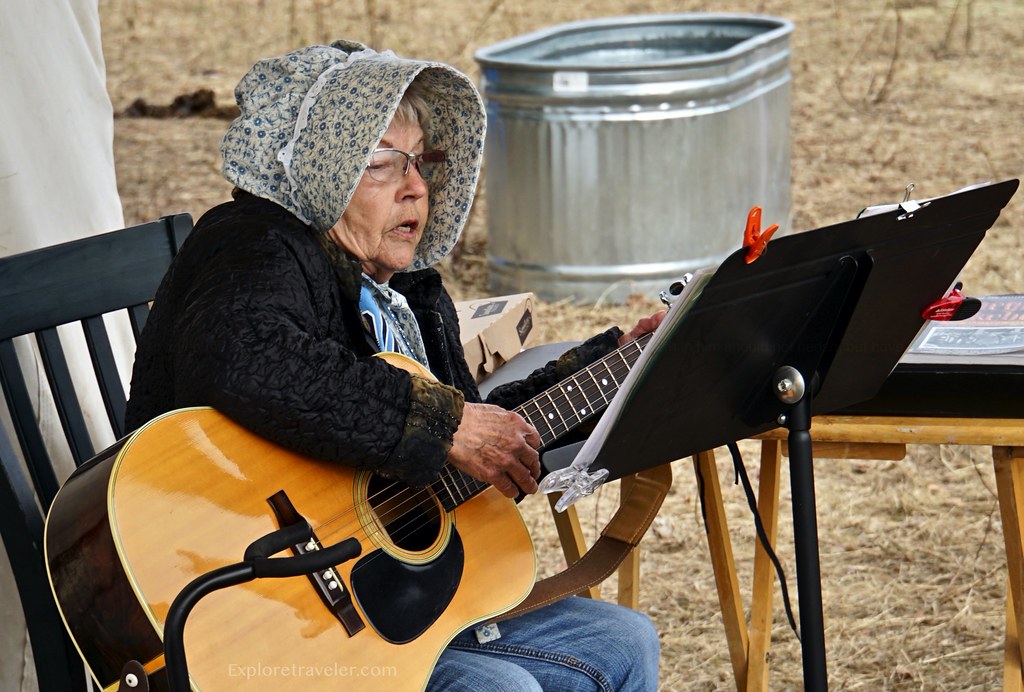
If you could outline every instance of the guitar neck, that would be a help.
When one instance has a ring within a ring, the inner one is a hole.
[[[605,409],[623,382],[652,336],[648,333],[630,342],[514,409],[537,429],[540,435],[542,450]],[[489,486],[449,465],[443,468],[439,478],[430,484],[445,509],[450,511],[485,490]]]

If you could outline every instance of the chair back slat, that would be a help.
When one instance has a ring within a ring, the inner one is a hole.
[[[12,563],[15,581],[32,645],[33,657],[37,662],[36,671],[40,690],[87,690],[85,667],[64,630],[60,616],[49,590],[49,581],[43,560],[20,559],[15,556],[31,556],[40,550],[44,526],[32,485],[26,478],[16,455],[4,430],[0,426],[0,538]]]
[[[80,401],[56,327],[36,331],[35,335],[49,386],[63,431],[76,467],[96,453],[88,430]]]
[[[23,456],[34,486],[44,510],[48,508],[59,487],[57,476],[37,421],[37,416],[16,352],[15,345],[11,339],[0,341],[0,380],[8,410]]]
[[[81,323],[108,419],[115,438],[119,439],[125,435],[124,421],[126,406],[126,396],[105,323],[102,316],[84,318]]]
[[[137,345],[149,314],[149,307],[148,303],[141,304],[132,306],[127,309],[133,334]]]

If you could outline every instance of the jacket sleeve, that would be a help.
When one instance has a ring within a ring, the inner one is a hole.
[[[177,405],[209,404],[252,431],[305,455],[368,469],[417,485],[433,480],[444,463],[462,412],[463,395],[456,389],[394,367],[377,358],[361,356],[345,345],[342,334],[331,334],[328,325],[341,323],[340,299],[324,294],[339,290],[330,270],[317,270],[318,258],[306,239],[289,238],[286,234],[266,233],[245,241],[244,252],[230,246],[202,262],[175,316],[174,386]]]
[[[522,380],[511,382],[497,387],[487,396],[487,402],[511,409],[550,388],[616,349],[623,332],[617,327],[613,327],[564,352],[558,359],[551,361]]]

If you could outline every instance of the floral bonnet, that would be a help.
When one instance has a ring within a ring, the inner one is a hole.
[[[431,187],[429,217],[410,269],[421,269],[435,264],[452,250],[466,222],[481,167],[485,129],[484,106],[470,78],[444,63],[402,59],[387,51],[379,53],[355,42],[337,41],[328,46],[312,46],[256,63],[237,85],[234,95],[241,112],[229,127],[221,143],[223,177],[241,189],[281,205],[321,233],[329,229],[338,221],[350,200],[371,154],[385,134],[404,92],[414,80],[421,83],[430,112],[430,146],[448,152],[443,177]]]

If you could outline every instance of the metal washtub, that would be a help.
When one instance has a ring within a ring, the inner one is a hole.
[[[532,291],[549,300],[572,297],[580,302],[623,301],[632,293],[655,294],[683,273],[718,261],[740,246],[747,213],[755,203],[763,208],[764,225],[780,223],[780,234],[788,231],[790,210],[790,34],[794,27],[788,20],[764,16],[717,14],[683,14],[610,18],[559,25],[481,49],[476,54],[489,120],[485,159],[490,289],[498,293]]]

